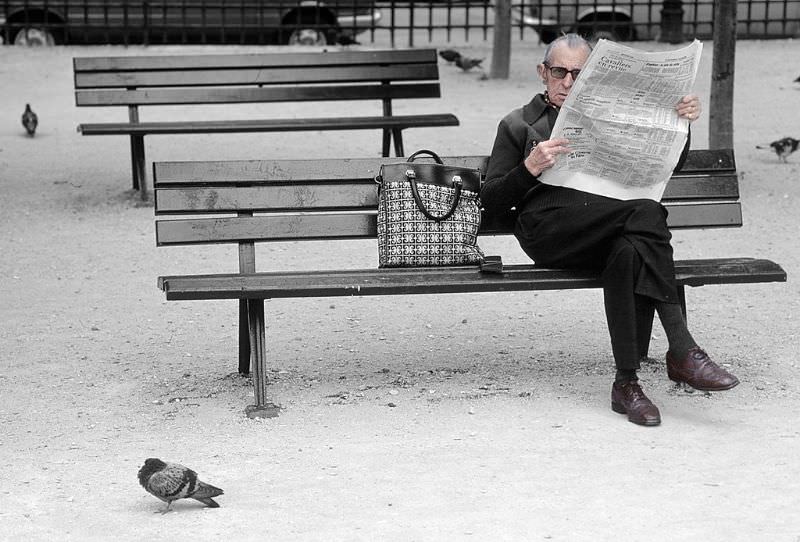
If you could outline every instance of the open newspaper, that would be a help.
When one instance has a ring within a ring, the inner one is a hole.
[[[540,176],[541,181],[548,184],[569,187],[622,200],[642,198],[659,201],[686,142],[689,121],[678,116],[675,107],[683,96],[691,93],[702,50],[702,43],[696,40],[688,46],[675,50],[659,52],[646,52],[601,39],[590,55],[560,111],[551,136],[568,138],[571,152],[558,157],[555,165]]]

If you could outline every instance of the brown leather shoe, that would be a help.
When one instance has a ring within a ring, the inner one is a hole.
[[[691,348],[686,357],[681,360],[675,359],[668,350],[666,357],[668,377],[678,383],[685,383],[698,390],[705,391],[721,391],[728,390],[739,384],[739,380],[733,375],[718,365],[709,358],[705,351],[698,347]]]
[[[638,380],[634,380],[622,383],[615,382],[612,387],[611,402],[612,410],[618,413],[627,414],[629,421],[636,424],[648,426],[655,426],[661,424],[660,414],[658,409],[646,396],[639,385]]]

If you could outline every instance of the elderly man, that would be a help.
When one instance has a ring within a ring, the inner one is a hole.
[[[568,34],[551,42],[537,71],[545,87],[544,93],[538,94],[526,105],[511,112],[500,121],[480,197],[488,213],[501,216],[516,211],[515,235],[526,254],[542,267],[589,269],[597,270],[602,277],[605,309],[613,354],[617,371],[611,394],[612,409],[637,424],[651,426],[661,424],[660,412],[642,391],[637,378],[640,360],[647,353],[654,311],[658,313],[669,343],[666,359],[669,378],[700,390],[718,391],[731,389],[739,383],[735,377],[712,361],[691,336],[682,313],[676,285],[670,234],[666,221],[667,211],[659,202],[643,199],[623,201],[573,189],[548,185],[539,181],[538,176],[568,150],[569,140],[549,137],[557,116],[591,50],[590,45],[577,34]],[[700,101],[695,95],[688,95],[675,105],[677,114],[691,122],[699,117]],[[678,166],[685,160],[689,145],[688,140]]]

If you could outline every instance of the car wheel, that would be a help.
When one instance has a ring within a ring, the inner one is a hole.
[[[15,36],[13,40],[14,45],[21,46],[53,46],[57,43],[52,32],[43,28],[37,27],[28,27],[20,30]]]
[[[324,29],[314,28],[296,28],[290,32],[286,41],[287,45],[320,46],[328,45],[327,33]]]

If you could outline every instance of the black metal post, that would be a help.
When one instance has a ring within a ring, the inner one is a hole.
[[[683,33],[682,31],[684,11],[682,5],[682,0],[663,0],[661,14],[660,41],[672,44],[677,44],[683,42]]]

